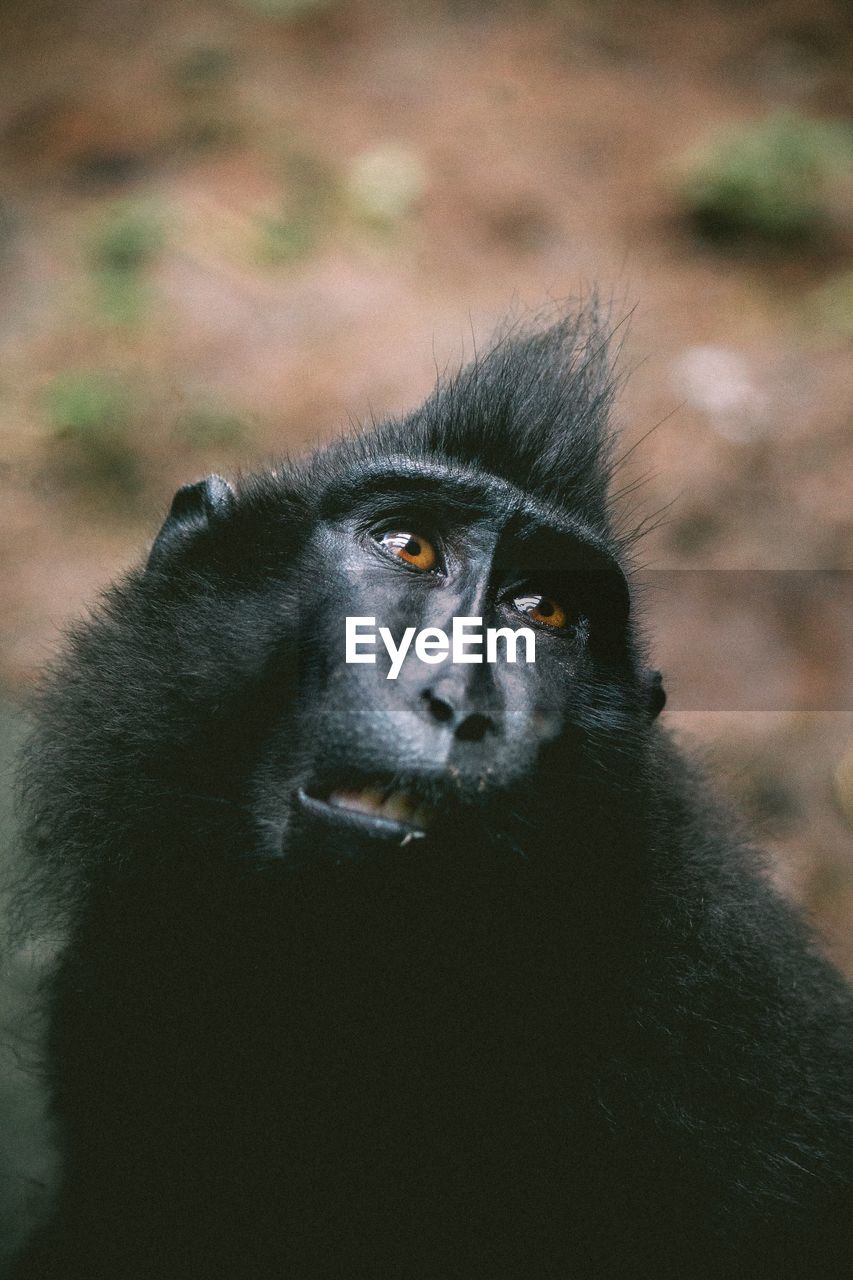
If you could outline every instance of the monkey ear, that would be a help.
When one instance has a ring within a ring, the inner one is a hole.
[[[667,695],[663,685],[661,672],[656,670],[648,670],[645,676],[647,709],[652,720],[658,716],[665,706],[667,699]]]
[[[226,517],[232,509],[235,501],[234,491],[227,481],[214,473],[202,481],[183,486],[175,493],[168,516],[155,539],[145,569],[157,568],[176,550],[185,545],[192,536],[203,531],[213,523]]]

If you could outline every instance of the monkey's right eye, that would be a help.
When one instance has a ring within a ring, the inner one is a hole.
[[[392,555],[406,562],[415,569],[425,572],[432,570],[437,565],[438,555],[432,544],[421,535],[402,530],[390,529],[373,536],[379,544]]]

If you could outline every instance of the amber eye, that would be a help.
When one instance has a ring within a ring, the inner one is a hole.
[[[377,536],[377,540],[388,552],[421,571],[428,571],[434,568],[437,562],[437,554],[431,543],[421,535],[394,529],[390,529]]]
[[[532,593],[515,597],[512,602],[515,608],[526,614],[533,620],[542,625],[554,628],[560,628],[565,626],[567,621],[567,613],[558,602],[551,598],[537,593]]]

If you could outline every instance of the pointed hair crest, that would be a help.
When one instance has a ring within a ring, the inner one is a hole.
[[[506,479],[549,502],[584,512],[602,528],[607,526],[607,493],[613,454],[609,412],[617,385],[611,341],[614,329],[602,321],[594,301],[544,329],[512,325],[500,333],[489,349],[455,374],[442,378],[424,405],[403,419],[385,423],[362,439],[369,450],[403,450],[411,456],[453,458]]]

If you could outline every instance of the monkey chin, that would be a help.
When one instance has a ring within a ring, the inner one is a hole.
[[[360,861],[404,868],[414,863],[442,864],[454,877],[479,865],[494,872],[496,850],[494,833],[501,825],[492,809],[498,798],[494,792],[487,796],[475,787],[461,788],[458,778],[434,772],[424,774],[373,776],[318,776],[302,780],[292,791],[286,828],[279,853],[284,866],[298,869]]]
[[[296,786],[291,798],[288,831],[282,843],[283,859],[289,866],[303,866],[371,859],[424,848],[439,816],[436,805],[424,795],[425,780],[416,780],[409,785],[389,774],[385,777],[328,776],[311,778]]]

